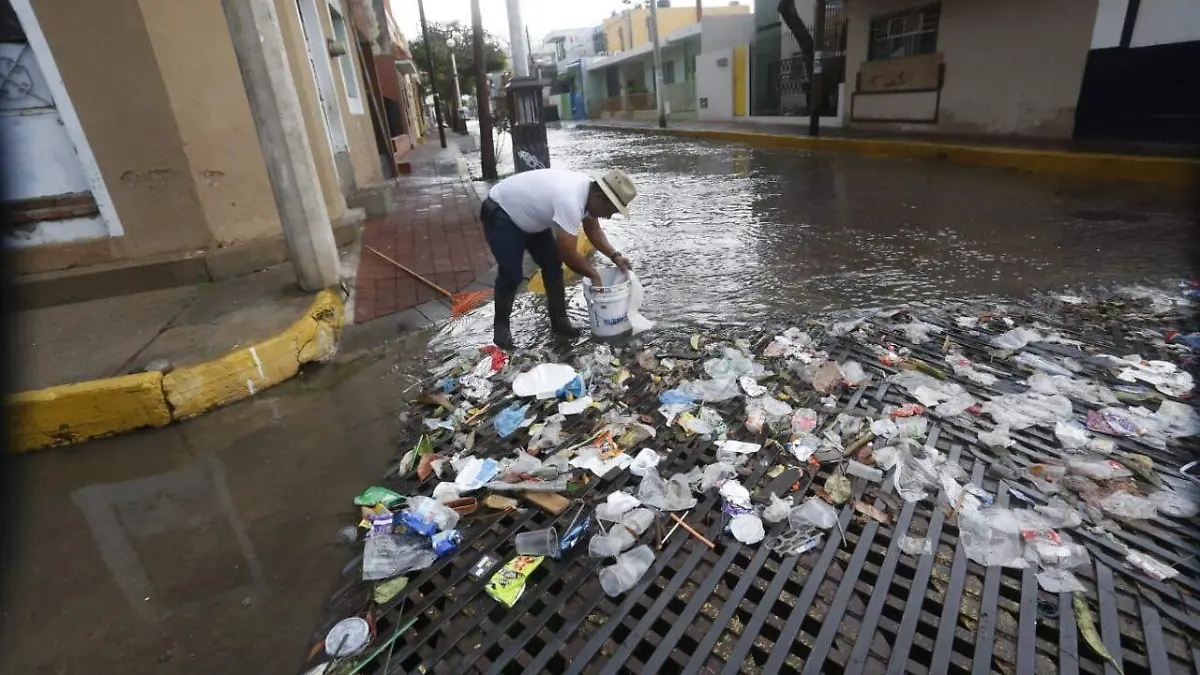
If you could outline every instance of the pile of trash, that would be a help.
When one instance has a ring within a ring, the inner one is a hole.
[[[1190,519],[1200,513],[1200,483],[1191,471],[1200,423],[1192,398],[1197,341],[1188,285],[1180,295],[1137,288],[1101,302],[1068,295],[1048,304],[1003,307],[955,303],[887,309],[855,317],[811,318],[771,329],[657,338],[621,347],[584,342],[558,350],[549,347],[509,354],[492,346],[459,350],[434,370],[405,420],[400,460],[383,482],[354,497],[362,519],[346,537],[362,548],[360,583],[371,591],[365,608],[329,629],[319,673],[391,652],[403,626],[389,636],[374,635],[373,620],[402,604],[409,581],[469,547],[499,517],[521,513],[529,525],[483,553],[470,572],[494,602],[512,609],[547,565],[592,564],[598,585],[609,598],[625,595],[667,564],[659,556],[672,537],[688,537],[705,547],[765,546],[778,556],[794,556],[826,546],[846,546],[844,514],[890,526],[906,503],[944,511],[967,558],[980,565],[1033,569],[1044,592],[1086,594],[1093,553],[1121,551],[1128,572],[1161,583],[1200,572],[1195,560],[1172,559],[1166,547],[1140,547],[1139,523]],[[1109,324],[1083,315],[1116,306],[1125,312],[1123,353],[1114,353]],[[904,555],[933,556],[940,542],[895,530]],[[702,448],[704,460],[671,472],[668,456],[682,448]],[[973,475],[945,449],[950,436],[969,447],[961,454],[987,466]],[[747,488],[748,474],[764,474],[767,487]],[[721,505],[709,513],[700,500]]]

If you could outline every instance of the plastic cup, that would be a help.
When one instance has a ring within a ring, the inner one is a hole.
[[[647,546],[643,545],[632,549],[628,552],[618,556],[615,564],[601,569],[599,575],[599,582],[606,594],[613,597],[630,590],[642,577],[654,562],[654,552]]]
[[[635,534],[639,536],[647,530],[654,522],[654,513],[650,509],[642,508],[638,508],[626,513],[621,521],[624,526]]]
[[[557,557],[560,551],[558,534],[554,528],[545,528],[545,529],[523,532],[515,536],[516,552],[521,555]]]

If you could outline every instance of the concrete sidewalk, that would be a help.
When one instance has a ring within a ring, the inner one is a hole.
[[[824,127],[818,137],[809,136],[807,124],[776,119],[747,119],[729,122],[669,122],[666,129],[659,129],[656,122],[627,120],[591,120],[574,123],[579,127],[674,135],[698,139],[880,156],[917,157],[943,160],[958,164],[1015,169],[1029,172],[1068,175],[1101,180],[1121,180],[1191,186],[1200,180],[1200,162],[1192,158],[1198,148],[1172,145],[1068,141],[1062,140],[885,132]]]
[[[11,450],[22,451],[72,443],[146,426],[161,426],[249,396],[294,376],[304,362],[326,359],[335,354],[345,311],[340,296],[330,292],[312,294],[299,290],[291,264],[284,263],[253,274],[219,282],[147,292],[18,312],[14,318],[18,363],[14,394],[5,404],[14,421]]]

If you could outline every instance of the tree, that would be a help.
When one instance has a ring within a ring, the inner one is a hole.
[[[429,23],[428,29],[437,81],[436,88],[443,101],[453,101],[454,95],[453,76],[448,42],[453,39],[457,45],[453,50],[458,67],[460,88],[465,95],[475,93],[476,69],[474,61],[472,27],[456,20],[446,23]],[[495,35],[484,32],[485,71],[490,73],[504,70],[507,63],[506,54]],[[411,41],[413,59],[423,71],[427,66],[426,45],[423,39]]]

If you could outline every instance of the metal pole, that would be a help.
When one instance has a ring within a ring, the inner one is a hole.
[[[471,10],[473,34],[473,55],[475,64],[476,93],[479,124],[482,173],[485,180],[495,180],[499,177],[497,172],[490,105],[490,93],[487,81],[487,72],[485,60],[484,37],[481,17],[480,0],[471,0]]]
[[[696,0],[696,22],[700,24],[702,17],[703,13],[702,6],[702,0]]]
[[[653,44],[654,78],[655,92],[659,128],[667,128],[664,101],[661,48],[658,24],[657,0],[649,0],[650,6],[651,29]]]
[[[507,11],[514,73],[515,77],[529,77],[529,61],[528,46],[523,38],[524,33],[520,13],[520,0],[507,0]]]
[[[436,123],[437,123],[441,148],[447,148],[445,133],[440,105],[440,99],[437,92],[436,79],[433,56],[433,49],[429,37],[429,33],[423,6],[423,0],[418,0],[419,15],[422,29],[423,39],[427,60],[427,67],[433,99]]]
[[[823,77],[823,52],[825,32],[825,16],[826,4],[825,0],[815,0],[814,4],[813,57],[809,102],[810,113],[809,128],[809,136],[819,136],[819,120],[822,101],[824,95],[822,83]]]

